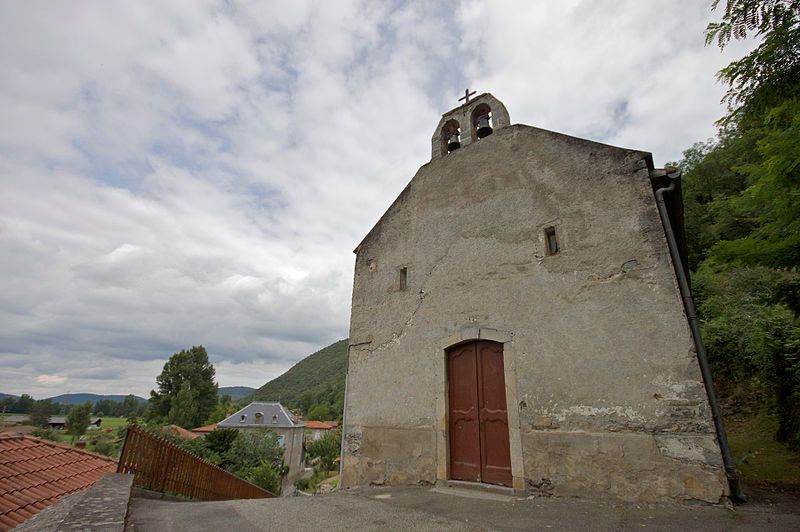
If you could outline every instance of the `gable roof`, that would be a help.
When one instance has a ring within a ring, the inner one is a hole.
[[[381,231],[382,225],[400,209],[411,195],[412,189],[419,185],[420,177],[423,173],[434,173],[455,164],[461,153],[467,150],[486,149],[501,138],[509,142],[514,134],[524,134],[526,138],[527,149],[532,152],[536,149],[536,142],[544,139],[548,139],[562,143],[565,147],[569,146],[603,150],[631,154],[639,154],[646,162],[649,169],[653,169],[652,154],[641,150],[619,147],[570,135],[523,124],[512,124],[495,131],[490,137],[479,142],[474,142],[445,157],[434,159],[424,164],[419,168],[410,181],[353,251],[356,255]],[[443,115],[443,119],[449,116],[449,112]]]
[[[18,525],[33,515],[56,502],[62,497],[89,487],[106,474],[116,471],[116,462],[110,458],[62,444],[27,436],[0,433],[0,531],[4,532]]]
[[[219,428],[257,427],[270,428],[291,428],[304,426],[303,422],[296,419],[279,403],[275,402],[252,402],[235,413],[218,423]],[[260,414],[263,416],[263,423],[256,423],[256,414]]]

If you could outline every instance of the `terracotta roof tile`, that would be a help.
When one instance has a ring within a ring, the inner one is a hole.
[[[306,428],[310,429],[314,429],[329,430],[335,428],[332,424],[322,421],[314,421],[308,420],[310,421],[305,421]]]
[[[107,457],[68,446],[27,436],[0,433],[0,532],[6,532],[38,512],[58,501],[63,496],[89,487],[105,474],[116,471],[116,462]]]

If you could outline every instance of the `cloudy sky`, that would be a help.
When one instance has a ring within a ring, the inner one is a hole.
[[[736,43],[724,52],[703,45],[702,30],[712,17],[708,0],[619,0],[487,2],[246,2],[184,0],[83,2],[8,1],[0,3],[0,392],[46,397],[67,391],[147,394],[166,359],[180,349],[201,344],[208,348],[221,385],[262,385],[304,356],[347,335],[354,248],[430,154],[430,138],[441,114],[455,106],[466,86],[504,100],[514,123],[525,123],[617,145],[651,151],[658,165],[677,158],[692,142],[712,137],[724,90],[713,74],[752,44]]]

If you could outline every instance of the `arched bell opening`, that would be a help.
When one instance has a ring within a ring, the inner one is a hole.
[[[482,103],[475,107],[471,114],[472,139],[481,139],[492,134],[493,130],[493,121],[491,109],[486,103]]]
[[[461,138],[460,140],[461,130],[460,125],[458,121],[454,119],[449,119],[444,125],[441,131],[442,147],[442,155],[445,155],[460,148],[461,146]]]

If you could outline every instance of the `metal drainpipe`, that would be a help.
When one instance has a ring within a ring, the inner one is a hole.
[[[349,338],[348,343],[347,368],[345,382],[345,391],[343,405],[343,413],[341,427],[340,457],[339,470],[339,475],[337,487],[341,489],[342,485],[344,461],[345,455],[345,443],[346,427],[347,405],[349,373],[349,355],[350,353]]]
[[[732,456],[716,396],[712,378],[700,332],[698,319],[690,288],[685,273],[673,229],[667,211],[664,194],[674,192],[676,188],[676,180],[680,178],[680,171],[666,174],[670,181],[669,185],[655,191],[658,209],[667,239],[685,310],[692,334],[695,348],[717,435],[722,455],[723,463],[730,488],[731,498],[737,502],[746,502],[746,497],[741,489],[738,476],[733,466]]]

